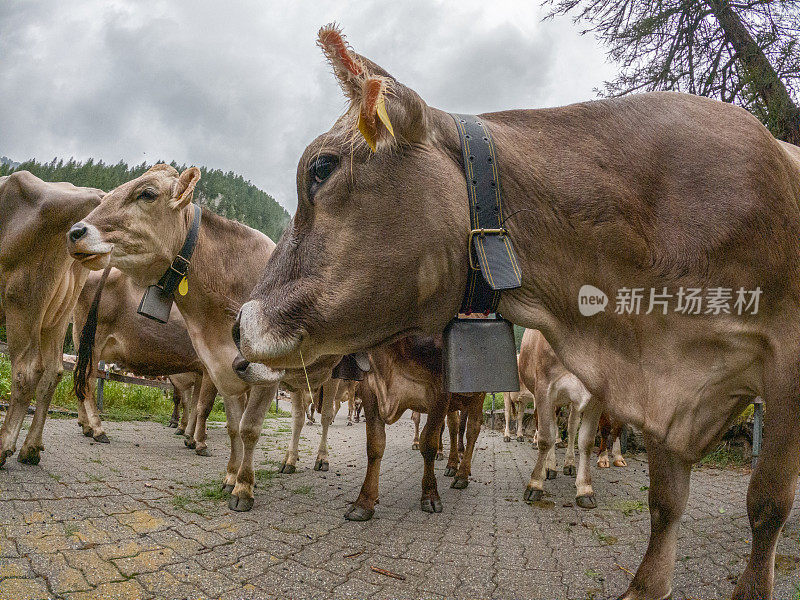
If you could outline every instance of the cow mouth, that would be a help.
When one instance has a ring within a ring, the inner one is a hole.
[[[111,250],[100,252],[83,252],[75,251],[71,252],[71,256],[85,267],[91,270],[96,270],[104,268],[107,266],[111,256]]]

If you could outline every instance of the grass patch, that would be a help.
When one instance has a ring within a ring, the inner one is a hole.
[[[301,486],[292,490],[293,495],[294,494],[303,495],[310,495],[312,492],[312,487],[307,485],[305,486]]]
[[[268,483],[272,481],[277,474],[276,470],[268,469],[257,469],[254,474],[255,474],[255,480],[260,483]]]
[[[196,503],[193,499],[188,496],[180,494],[178,494],[172,497],[172,503],[174,507],[194,514],[203,515],[207,513],[206,509]]]
[[[621,512],[626,516],[631,516],[634,514],[638,514],[649,509],[642,501],[636,500],[623,500],[615,503],[612,507],[612,509]]]
[[[64,525],[65,534],[68,538],[69,537],[75,534],[79,531],[79,529],[76,524],[69,523]]]
[[[229,493],[224,491],[220,483],[215,480],[208,480],[199,486],[198,493],[201,498],[209,500],[220,500],[229,497]]]
[[[722,468],[748,465],[749,459],[743,456],[741,452],[732,449],[722,444],[713,451],[702,458],[699,465],[715,468]]]

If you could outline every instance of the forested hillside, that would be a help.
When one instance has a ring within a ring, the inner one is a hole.
[[[235,219],[263,232],[276,242],[290,219],[289,214],[269,195],[236,173],[200,167],[202,177],[196,188],[195,199],[202,206],[228,218]],[[90,159],[85,162],[78,162],[72,159],[67,161],[54,159],[48,163],[41,163],[35,160],[22,163],[15,167],[7,163],[0,164],[0,176],[7,175],[16,170],[27,170],[45,181],[67,181],[79,186],[94,187],[108,191],[119,185],[144,173],[151,165],[145,163],[131,167],[122,162],[112,165]],[[173,162],[173,166],[180,171],[187,167]]]

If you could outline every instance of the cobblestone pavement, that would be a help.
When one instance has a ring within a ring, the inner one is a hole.
[[[218,490],[227,457],[227,436],[224,428],[209,431],[210,459],[194,455],[171,430],[157,423],[107,423],[112,443],[104,446],[81,436],[74,420],[52,420],[46,425],[43,461],[34,468],[11,459],[0,473],[0,599],[51,598],[489,598],[605,598],[623,592],[645,549],[649,522],[646,506],[646,462],[632,458],[627,469],[594,470],[598,509],[586,512],[573,506],[574,480],[562,475],[548,483],[549,495],[538,507],[521,500],[536,455],[529,442],[504,443],[500,434],[482,431],[469,488],[453,491],[437,463],[444,512],[433,516],[418,510],[422,464],[419,453],[410,449],[413,430],[408,418],[389,428],[382,470],[380,503],[371,523],[349,523],[341,516],[360,488],[366,463],[364,423],[348,427],[340,414],[330,433],[331,470],[323,474],[312,470],[320,426],[306,426],[298,472],[291,475],[274,474],[291,430],[287,419],[269,420],[260,441],[256,506],[249,514],[232,513]],[[675,598],[727,598],[749,552],[749,531],[744,502],[748,473],[704,468],[694,471],[689,507],[680,531]],[[779,545],[776,598],[797,599],[800,582],[800,511],[793,511]],[[373,566],[401,576],[402,580],[372,571]]]

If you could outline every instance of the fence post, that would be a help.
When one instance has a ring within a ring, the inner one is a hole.
[[[762,398],[758,397],[753,401],[754,407],[753,440],[752,449],[752,468],[755,468],[757,460],[761,450],[763,435],[763,402]]]
[[[96,404],[99,412],[103,410],[103,396],[104,382],[106,380],[102,377],[97,377]],[[98,374],[105,370],[105,364],[103,360],[98,363]]]

